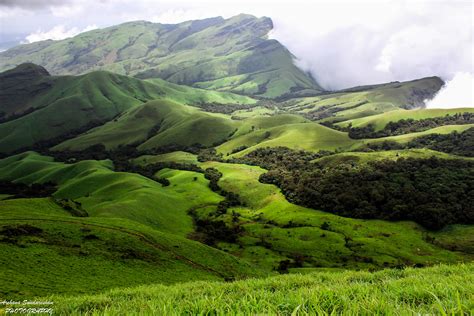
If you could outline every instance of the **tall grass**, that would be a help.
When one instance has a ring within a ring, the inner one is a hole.
[[[55,312],[62,315],[178,315],[186,314],[197,315],[233,315],[250,314],[295,315],[430,315],[466,315],[474,313],[474,264],[461,264],[451,266],[443,265],[420,269],[408,268],[404,270],[391,269],[372,273],[364,271],[328,272],[318,272],[306,275],[296,274],[285,275],[261,279],[249,279],[230,283],[216,282],[198,282],[179,284],[170,286],[156,285],[114,290],[98,295],[71,297],[55,297],[49,298],[55,302]]]

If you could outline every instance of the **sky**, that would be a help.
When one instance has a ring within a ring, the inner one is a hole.
[[[367,0],[363,1],[317,0],[272,0],[203,0],[4,0],[0,0],[0,47],[20,42],[26,43],[49,39],[57,40],[75,35],[84,31],[136,20],[144,20],[163,23],[176,23],[188,20],[219,16],[227,18],[240,13],[271,17],[274,23],[274,30],[268,35],[286,46],[295,55],[295,64],[312,75],[325,89],[334,90],[360,85],[409,80],[431,76],[440,76],[447,84],[434,99],[427,102],[427,107],[474,107],[474,87],[473,64],[474,42],[473,2],[469,0]]]

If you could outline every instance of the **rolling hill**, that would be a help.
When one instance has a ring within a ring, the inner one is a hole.
[[[5,88],[0,91],[0,98],[9,100],[0,107],[0,112],[4,113],[4,122],[0,124],[0,152],[10,152],[24,148],[30,148],[36,144],[43,142],[55,145],[66,138],[70,138],[116,118],[123,113],[147,101],[157,99],[166,99],[184,103],[197,105],[202,103],[237,104],[252,104],[257,102],[250,98],[229,93],[209,91],[176,85],[160,80],[153,83],[104,71],[98,71],[80,76],[51,76],[42,67],[31,64],[25,64],[2,74],[1,81]],[[38,91],[39,86],[45,87]],[[159,122],[153,122],[154,126]]]
[[[402,109],[416,109],[424,106],[424,100],[433,98],[434,96],[444,84],[440,78],[436,77],[428,77],[416,80],[403,82],[396,82],[372,86],[366,86],[356,87],[330,93],[327,92],[318,96],[297,98],[290,99],[283,103],[283,107],[288,111],[295,112],[305,116],[315,121],[330,123],[346,122],[350,120],[364,119],[372,116]]]
[[[53,300],[58,314],[183,314],[330,314],[465,313],[472,310],[469,276],[474,258],[474,212],[471,195],[474,176],[474,111],[470,108],[442,110],[424,108],[424,101],[433,97],[445,83],[438,77],[357,87],[336,91],[325,91],[308,75],[294,65],[290,51],[267,36],[273,27],[271,19],[242,15],[227,19],[215,18],[170,24],[137,21],[83,33],[69,39],[21,45],[0,53],[0,93],[0,285],[0,296],[10,299],[29,299],[36,297]]]
[[[179,24],[163,24],[140,21],[132,22],[80,34],[73,38],[59,41],[45,41],[14,47],[0,54],[0,72],[25,62],[32,62],[45,67],[54,75],[78,75],[97,70],[105,70],[124,75],[133,76],[144,79],[151,78],[161,78],[171,82],[203,88],[272,98],[300,90],[318,92],[322,90],[314,80],[295,66],[290,52],[278,42],[267,38],[274,24],[268,17],[258,18],[248,15],[239,15],[228,19],[216,18],[184,22]]]

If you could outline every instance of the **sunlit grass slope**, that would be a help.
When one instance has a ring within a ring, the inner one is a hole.
[[[385,113],[361,118],[347,121],[338,124],[336,125],[343,126],[348,126],[350,123],[352,127],[362,127],[366,126],[370,124],[374,126],[374,130],[377,131],[381,130],[390,122],[396,122],[403,119],[410,119],[417,120],[438,117],[443,117],[447,115],[453,115],[459,113],[471,112],[472,113],[474,112],[474,108],[456,108],[452,109],[422,109],[408,110],[400,109]]]
[[[154,283],[170,283],[191,280],[214,280],[259,275],[259,268],[250,266],[236,258],[197,242],[185,239],[186,235],[194,230],[190,217],[186,214],[190,208],[216,205],[224,198],[208,189],[208,182],[201,173],[163,169],[157,176],[167,178],[171,184],[166,187],[141,175],[111,171],[111,161],[83,161],[73,164],[53,162],[51,158],[29,152],[0,160],[0,179],[20,183],[41,183],[51,181],[59,186],[52,198],[0,200],[0,264],[5,268],[0,275],[2,286],[0,293],[9,297],[20,297],[53,293],[90,293],[112,287]],[[62,207],[58,200],[74,201],[87,213],[87,217],[76,217]],[[22,230],[21,225],[31,225],[34,229]],[[16,233],[3,233],[11,230],[16,228]]]
[[[335,150],[341,148],[347,148],[353,145],[356,141],[349,138],[347,133],[337,131],[313,122],[299,123],[289,124],[268,128],[259,129],[241,136],[238,136],[217,147],[217,151],[226,155],[232,153],[232,150],[244,146],[247,148],[237,153],[236,156],[241,156],[258,148],[283,146],[294,149],[301,149],[313,151],[326,150]]]
[[[169,153],[157,155],[144,155],[137,158],[133,160],[134,163],[140,165],[145,165],[157,163],[162,162],[173,162],[187,164],[198,164],[197,155],[186,152],[178,151]]]
[[[339,273],[321,272],[304,275],[287,275],[261,279],[252,279],[230,283],[210,282],[197,282],[168,286],[158,285],[114,290],[91,296],[67,297],[50,297],[55,303],[56,312],[61,315],[103,314],[112,315],[135,314],[152,314],[175,315],[189,314],[198,315],[239,315],[243,314],[262,315],[398,315],[424,314],[457,315],[468,314],[474,310],[472,295],[474,291],[474,264],[467,265],[441,266],[420,269],[386,270],[374,273],[348,271]]]
[[[419,149],[390,150],[386,151],[360,152],[343,152],[313,160],[312,162],[316,162],[324,166],[329,166],[336,167],[342,164],[350,164],[354,163],[359,164],[365,164],[373,161],[384,160],[397,160],[400,158],[404,158],[427,159],[433,157],[444,159],[464,159],[473,160],[474,158],[470,158],[457,156],[424,148]]]
[[[272,21],[266,17],[257,18],[251,15],[241,14],[227,19],[218,17],[200,20],[188,21],[174,25],[137,21],[83,33],[68,39],[57,41],[44,41],[18,46],[0,54],[0,70],[5,70],[24,62],[32,62],[44,66],[54,74],[82,74],[96,70],[104,70],[145,79],[159,78],[176,83],[217,90],[230,91],[267,97],[276,97],[298,90],[322,91],[313,79],[293,64],[293,55],[276,40],[267,38],[273,27]]]
[[[395,111],[423,106],[424,100],[432,98],[444,83],[438,77],[430,77],[406,82],[397,82],[372,86],[357,87],[336,92],[312,97],[295,98],[285,102],[285,108],[294,112],[307,115],[310,114],[318,121],[340,122],[345,121],[373,116],[379,114]]]
[[[374,143],[380,143],[386,141],[392,141],[397,142],[401,144],[404,144],[419,137],[428,135],[433,134],[449,134],[455,132],[461,133],[473,127],[474,127],[474,124],[465,124],[463,125],[446,125],[426,130],[421,132],[417,132],[400,135],[394,136],[383,137],[374,139],[370,139],[360,140],[362,141],[354,146],[357,147],[361,144]]]
[[[253,99],[233,94],[209,91],[187,87],[183,87],[160,80],[155,80],[154,83],[101,71],[94,72],[81,76],[50,77],[47,73],[31,73],[30,68],[43,69],[33,64],[29,69],[21,66],[7,73],[17,75],[10,79],[12,87],[8,91],[8,106],[0,107],[0,112],[21,115],[16,119],[0,124],[0,152],[9,152],[22,148],[29,147],[40,141],[50,141],[58,137],[65,136],[84,131],[102,124],[147,101],[157,99],[165,99],[182,103],[194,105],[205,102],[228,104],[241,103],[249,104],[256,103]],[[25,72],[30,78],[32,89],[42,84],[48,84],[39,94],[33,94],[25,99],[28,94],[25,89],[16,89],[16,85],[23,83]],[[135,131],[136,125],[129,125],[127,133],[140,133],[140,130]],[[137,114],[135,109],[131,115],[142,115],[145,110]],[[123,124],[128,124],[126,118],[121,118]],[[132,140],[137,136],[129,135]],[[159,121],[150,124],[156,125]]]
[[[21,298],[30,299],[36,296],[43,296],[55,293],[76,295],[80,293],[93,293],[111,288],[157,283],[167,284],[192,280],[222,280],[226,278],[237,278],[259,274],[255,268],[225,253],[179,236],[158,231],[135,221],[117,218],[89,217],[73,217],[50,198],[0,200],[0,265],[2,266],[0,296],[11,299]],[[7,237],[3,231],[8,230],[12,231],[17,228],[17,235]]]
[[[51,158],[32,153],[25,153],[0,160],[0,179],[29,184],[37,182],[41,183],[50,181],[59,185],[54,197],[72,199],[82,203],[85,210],[93,217],[124,218],[138,222],[163,231],[184,236],[193,230],[191,219],[186,213],[189,208],[203,204],[216,204],[224,198],[208,189],[208,182],[201,173],[187,172],[176,185],[189,184],[185,190],[175,190],[173,185],[165,187],[154,181],[137,174],[111,171],[112,165],[110,161],[83,161],[72,164],[53,162]]]
[[[238,212],[244,231],[237,245],[222,243],[218,246],[259,266],[275,270],[281,260],[294,260],[303,258],[303,267],[340,267],[360,268],[394,266],[401,264],[433,264],[439,262],[453,262],[472,259],[472,254],[465,246],[474,241],[471,236],[472,227],[459,225],[460,229],[453,230],[452,234],[459,240],[464,240],[457,252],[448,251],[450,240],[446,242],[442,248],[427,241],[426,236],[437,236],[438,233],[430,232],[411,222],[392,222],[377,220],[365,220],[346,218],[327,213],[298,206],[288,202],[276,186],[260,183],[257,178],[265,171],[261,168],[244,165],[210,162],[205,162],[202,167],[215,167],[224,174],[218,184],[225,190],[239,194],[245,206],[231,208],[222,218],[230,223],[232,211]],[[203,218],[210,216],[208,211],[204,208],[196,213]]]
[[[95,144],[103,144],[109,149],[128,144],[140,145],[138,149],[148,149],[171,144],[190,145],[198,143],[209,146],[216,142],[220,142],[228,138],[236,128],[237,123],[221,115],[204,112],[192,107],[166,100],[155,100],[133,108],[125,112],[118,118],[75,138],[58,145],[52,149],[59,150],[69,149],[80,150]]]

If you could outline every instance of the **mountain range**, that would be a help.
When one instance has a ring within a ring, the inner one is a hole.
[[[311,280],[323,271],[396,269],[376,274],[396,276],[406,267],[418,267],[466,262],[455,271],[471,269],[474,256],[474,194],[474,108],[426,109],[423,102],[434,97],[445,83],[436,77],[355,87],[338,91],[325,91],[311,76],[294,65],[294,57],[281,43],[268,37],[273,25],[272,20],[243,14],[227,19],[219,17],[173,24],[138,21],[86,32],[71,38],[20,45],[0,53],[0,278],[2,296],[16,298],[54,296],[60,307],[79,294],[77,312],[104,312],[100,292],[119,287],[120,293],[154,293],[151,284],[160,283],[179,287],[181,282],[196,281],[213,288],[215,281],[231,281],[290,273],[310,273],[300,280]],[[339,282],[364,278],[364,272],[341,272]],[[459,290],[463,304],[468,301],[469,291]],[[436,310],[434,300],[424,307],[427,313]],[[404,310],[416,309],[415,303],[408,299]],[[427,270],[443,275],[443,266]]]

